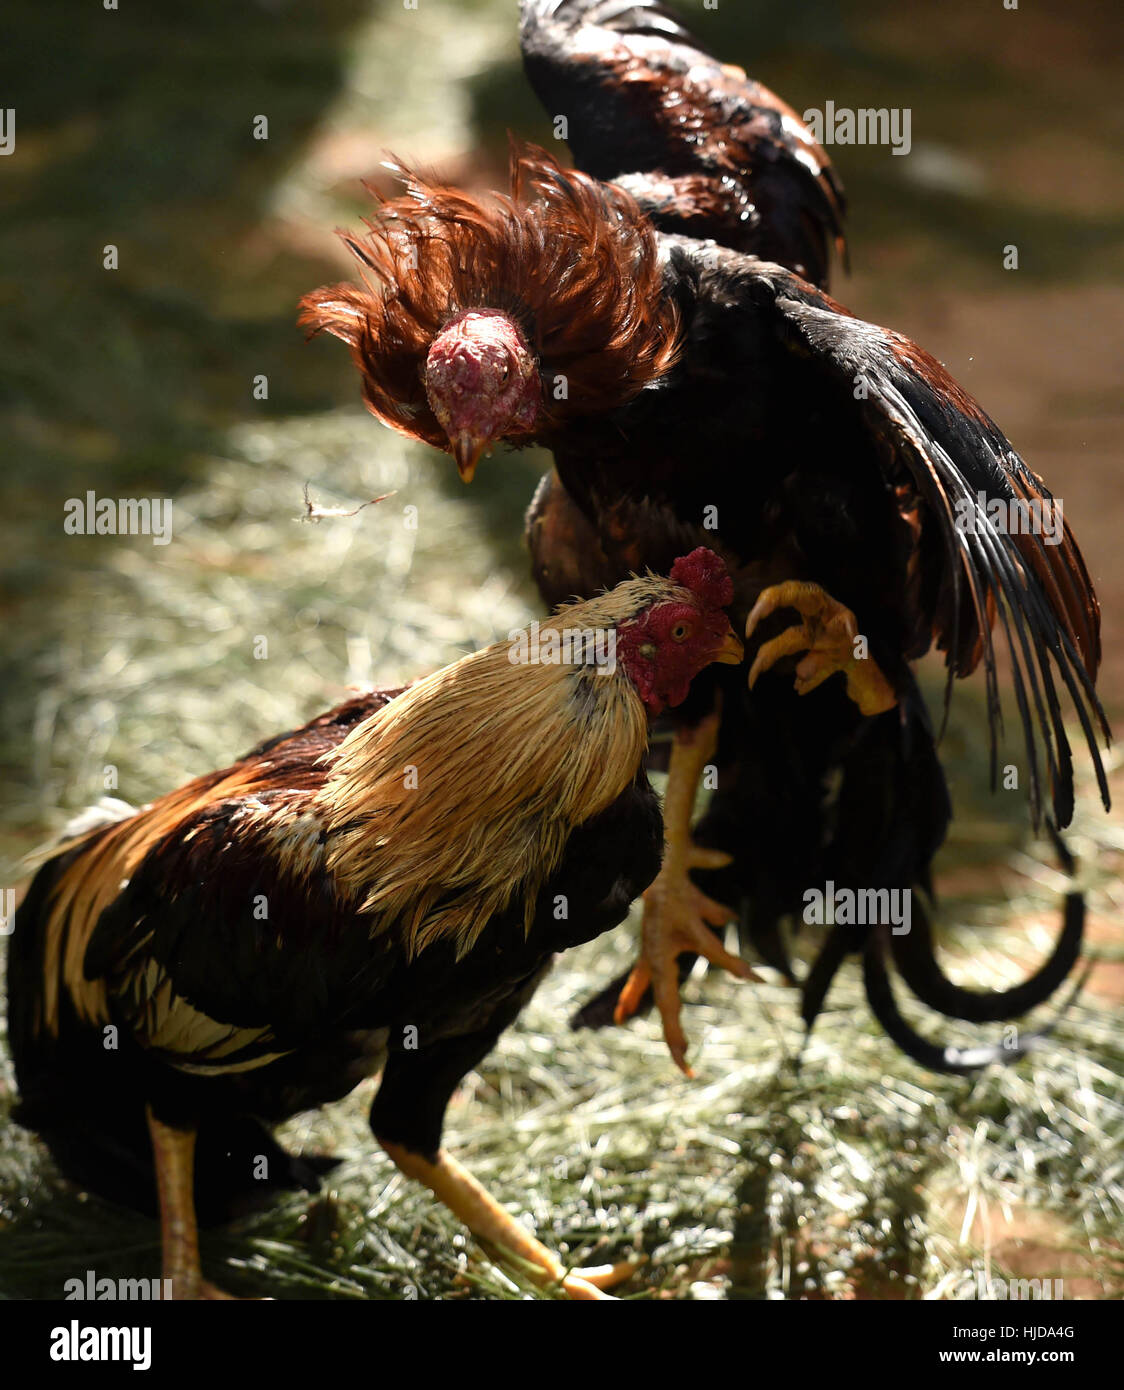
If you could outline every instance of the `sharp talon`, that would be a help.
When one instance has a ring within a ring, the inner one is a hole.
[[[616,1024],[622,1024],[635,1013],[643,996],[651,982],[651,973],[645,961],[639,961],[633,970],[621,991],[614,1009],[613,1019]]]
[[[748,686],[752,691],[759,676],[773,667],[783,657],[806,651],[795,672],[794,687],[798,695],[806,695],[840,672],[845,676],[847,695],[866,717],[891,709],[898,701],[892,686],[873,659],[856,657],[855,644],[859,636],[855,615],[816,584],[790,580],[763,590],[746,622],[746,638],[750,637],[761,620],[781,608],[794,608],[804,620],[761,645],[749,671]]]
[[[730,962],[725,964],[725,969],[736,977],[750,982],[762,982],[763,978],[756,970],[741,958],[733,957]]]

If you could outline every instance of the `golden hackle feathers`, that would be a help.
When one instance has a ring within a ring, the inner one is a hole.
[[[410,955],[442,937],[452,938],[461,953],[469,949],[489,920],[520,894],[529,927],[539,890],[560,862],[571,830],[610,806],[636,776],[647,748],[647,717],[641,700],[622,668],[512,662],[510,641],[473,654],[406,689],[354,727],[336,747],[299,770],[256,753],[225,770],[202,776],[117,823],[55,848],[58,854],[78,851],[55,885],[47,926],[42,1025],[57,1032],[62,990],[83,1021],[110,1022],[105,981],[85,979],[85,957],[95,925],[151,850],[179,834],[205,808],[225,802],[240,802],[247,826],[296,883],[326,873],[337,899],[365,915],[369,934],[392,931]],[[574,630],[606,632],[662,600],[692,602],[692,593],[670,581],[650,576],[627,582],[597,599],[565,608],[539,628],[542,634]]]
[[[327,757],[332,772],[317,802],[328,831],[327,864],[342,889],[359,894],[376,932],[394,925],[411,955],[439,937],[452,936],[460,953],[469,949],[489,920],[519,895],[525,905],[524,926],[529,927],[539,891],[559,863],[571,830],[610,806],[635,778],[647,747],[647,720],[643,704],[622,668],[607,674],[594,667],[512,662],[512,641],[480,651],[420,682],[359,726]],[[663,598],[691,596],[666,580],[634,580],[597,599],[572,606],[541,624],[540,633],[608,629]]]
[[[466,309],[493,308],[511,315],[537,354],[544,381],[543,411],[534,433],[539,435],[566,418],[617,408],[671,369],[681,347],[677,308],[662,294],[662,274],[656,236],[635,201],[622,190],[561,167],[541,148],[512,142],[511,193],[477,196],[448,186],[398,163],[392,166],[407,187],[403,195],[380,205],[364,237],[340,234],[360,265],[363,287],[343,284],[318,289],[302,298],[301,322],[314,334],[325,330],[346,342],[361,373],[366,401],[373,414],[397,430],[443,448],[449,443],[427,400],[421,372],[432,340],[451,319]],[[565,398],[555,389],[558,378],[566,378]]]

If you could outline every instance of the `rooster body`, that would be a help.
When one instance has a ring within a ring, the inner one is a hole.
[[[402,432],[449,450],[466,481],[495,441],[549,447],[556,463],[532,502],[527,527],[535,580],[549,605],[613,582],[639,566],[661,571],[683,550],[704,542],[725,557],[735,583],[734,614],[754,635],[750,673],[708,672],[675,718],[676,852],[664,864],[679,879],[654,983],[674,1056],[684,1058],[669,970],[692,949],[715,959],[711,929],[732,915],[763,959],[789,972],[780,926],[823,884],[930,893],[930,866],[951,814],[930,720],[908,664],[934,647],[944,652],[951,680],[984,669],[995,771],[1000,702],[992,627],[1005,633],[1025,748],[1024,780],[1036,821],[1047,806],[1059,826],[1073,816],[1073,761],[1062,709],[1066,695],[1077,715],[1107,804],[1097,727],[1108,733],[1093,686],[1100,657],[1099,606],[1080,551],[1052,496],[982,409],[930,355],[902,335],[858,319],[793,267],[823,282],[842,207],[831,169],[775,98],[693,45],[674,16],[648,0],[524,0],[522,39],[528,74],[588,171],[566,171],[541,150],[514,148],[511,194],[478,199],[401,169],[407,192],[379,209],[363,239],[347,237],[366,284],[330,286],[305,297],[303,322],[349,343],[372,413]],[[1081,939],[1080,898],[1071,894],[1056,951],[1025,988],[985,995],[955,988],[939,968],[927,922],[903,937],[874,928],[836,927],[804,984],[804,1019],[814,1020],[838,963],[851,951],[862,953],[871,1004],[893,1036],[927,1065],[962,1071],[963,1059],[910,1032],[896,1010],[884,968],[890,954],[919,996],[945,1013],[980,1022],[1042,1002],[1074,963]],[[693,796],[681,789],[714,757],[719,785],[690,851],[684,846]],[[996,524],[994,506],[1054,521],[1054,531]],[[755,199],[770,218],[714,218],[724,188],[729,212]]]
[[[660,865],[660,810],[643,772],[648,713],[681,696],[697,668],[741,653],[720,608],[668,580],[635,580],[546,624],[543,631],[607,629],[619,634],[621,658],[616,667],[514,663],[512,642],[486,649],[406,689],[359,697],[143,809],[65,844],[39,872],[16,916],[10,969],[11,1037],[21,1101],[18,1119],[44,1136],[67,1173],[92,1190],[149,1211],[156,1203],[161,1140],[190,1134],[195,1148],[195,1200],[204,1219],[222,1219],[271,1186],[316,1186],[317,1163],[282,1154],[265,1126],[340,1097],[382,1068],[371,1124],[387,1150],[441,1194],[453,1162],[439,1151],[444,1109],[455,1087],[519,1013],[555,954],[619,923]],[[659,628],[667,612],[695,635],[665,640]]]
[[[715,702],[723,709],[715,755],[724,773],[695,835],[696,844],[729,853],[727,868],[691,874],[708,898],[733,907],[744,945],[791,977],[781,923],[799,922],[805,891],[826,882],[920,890],[916,931],[880,941],[852,927],[835,927],[803,987],[803,1018],[812,1026],[840,961],[852,950],[863,954],[868,996],[883,1025],[915,1059],[939,1070],[966,1070],[961,1056],[914,1033],[898,1011],[881,956],[887,944],[908,983],[929,1005],[973,1022],[1007,1017],[1044,999],[1077,960],[1083,915],[1079,894],[1068,895],[1064,930],[1046,967],[1014,992],[984,994],[953,988],[935,960],[928,910],[932,863],[952,811],[929,715],[907,662],[938,644],[960,677],[985,664],[994,750],[998,700],[989,640],[997,605],[1009,606],[1017,701],[1027,735],[1027,770],[1033,817],[1039,819],[1044,779],[1061,826],[1073,815],[1072,765],[1049,666],[1054,659],[1078,711],[1106,805],[1107,791],[1093,729],[1105,723],[1090,686],[1100,659],[1098,605],[1083,561],[1068,528],[1051,539],[1060,550],[1002,537],[974,519],[981,501],[1053,506],[1053,499],[982,410],[934,360],[902,336],[856,320],[826,295],[832,241],[844,255],[842,187],[827,157],[791,109],[745,74],[709,55],[670,10],[649,0],[524,0],[521,39],[527,76],[548,111],[568,112],[568,141],[581,170],[627,187],[662,236],[666,295],[684,314],[684,348],[669,375],[613,416],[563,431],[550,441],[557,464],[531,503],[527,530],[538,587],[549,605],[613,581],[624,559],[658,565],[669,544],[687,544],[701,517],[732,563],[741,618],[773,584],[811,580],[850,610],[898,698],[894,712],[861,719],[836,681],[808,701],[783,657],[748,696],[731,673],[714,674],[675,721],[687,729]],[[577,1023],[606,1023],[623,982],[618,980],[577,1015]],[[1037,721],[1047,755],[1043,780],[1032,725]]]
[[[13,1038],[23,1122],[42,1133],[72,1178],[115,1200],[152,1212],[157,1201],[141,1097],[158,1092],[162,1113],[199,1120],[199,1211],[205,1220],[228,1219],[239,1201],[263,1189],[252,1164],[265,1135],[246,1115],[272,1122],[340,1098],[387,1063],[380,1108],[388,1136],[436,1152],[447,1089],[433,1084],[447,1069],[450,1088],[487,1052],[529,998],[553,954],[614,925],[659,866],[659,813],[652,792],[635,781],[571,840],[566,861],[535,895],[530,930],[525,930],[526,902],[519,896],[492,917],[462,960],[451,937],[409,958],[392,933],[373,935],[354,898],[338,892],[324,868],[315,798],[329,775],[321,758],[396,696],[381,692],[350,702],[250,754],[215,779],[184,789],[188,796],[103,829],[44,865],[18,914],[13,946]],[[315,1173],[283,1159],[264,1186],[315,1185]],[[632,862],[602,863],[595,850],[610,831],[635,847]],[[98,886],[129,879],[97,917]],[[554,920],[554,899],[562,892],[574,903],[571,920]],[[106,1027],[117,1028],[116,1047],[106,1049]],[[79,967],[68,982],[67,957]],[[82,928],[93,926],[82,954]]]

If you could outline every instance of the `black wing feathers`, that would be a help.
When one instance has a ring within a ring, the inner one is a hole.
[[[622,182],[660,229],[719,241],[723,245],[786,265],[817,284],[827,283],[832,245],[845,255],[842,227],[845,205],[842,187],[824,152],[795,112],[771,91],[704,50],[672,10],[645,0],[523,0],[521,41],[527,77],[551,118],[566,117],[568,142],[578,167],[597,178]]]
[[[1037,822],[1041,806],[1041,778],[1035,741],[1036,729],[1045,751],[1048,787],[1058,825],[1067,825],[1073,812],[1073,769],[1057,688],[1058,677],[1071,697],[1092,756],[1103,800],[1108,804],[1108,791],[1093,720],[1109,733],[1093,684],[1100,656],[1098,604],[1074,538],[1066,527],[1055,544],[1046,544],[1040,528],[1015,531],[993,518],[989,503],[1034,499],[1041,508],[1054,502],[1049,492],[1028,470],[995,425],[934,359],[903,337],[855,319],[826,297],[786,275],[774,298],[778,332],[791,350],[806,358],[819,379],[812,390],[835,389],[842,408],[861,411],[889,484],[904,465],[925,505],[925,524],[936,528],[943,552],[935,612],[926,616],[954,674],[967,674],[983,659],[993,742],[999,725],[999,694],[990,618],[997,613],[1008,643],[1016,701],[1026,736],[1032,811]]]

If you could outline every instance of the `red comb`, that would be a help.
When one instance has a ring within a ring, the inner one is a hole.
[[[715,608],[723,608],[731,603],[734,595],[733,582],[722,559],[712,551],[704,547],[699,547],[688,555],[677,559],[672,566],[670,577],[673,582],[689,589],[704,603]]]

